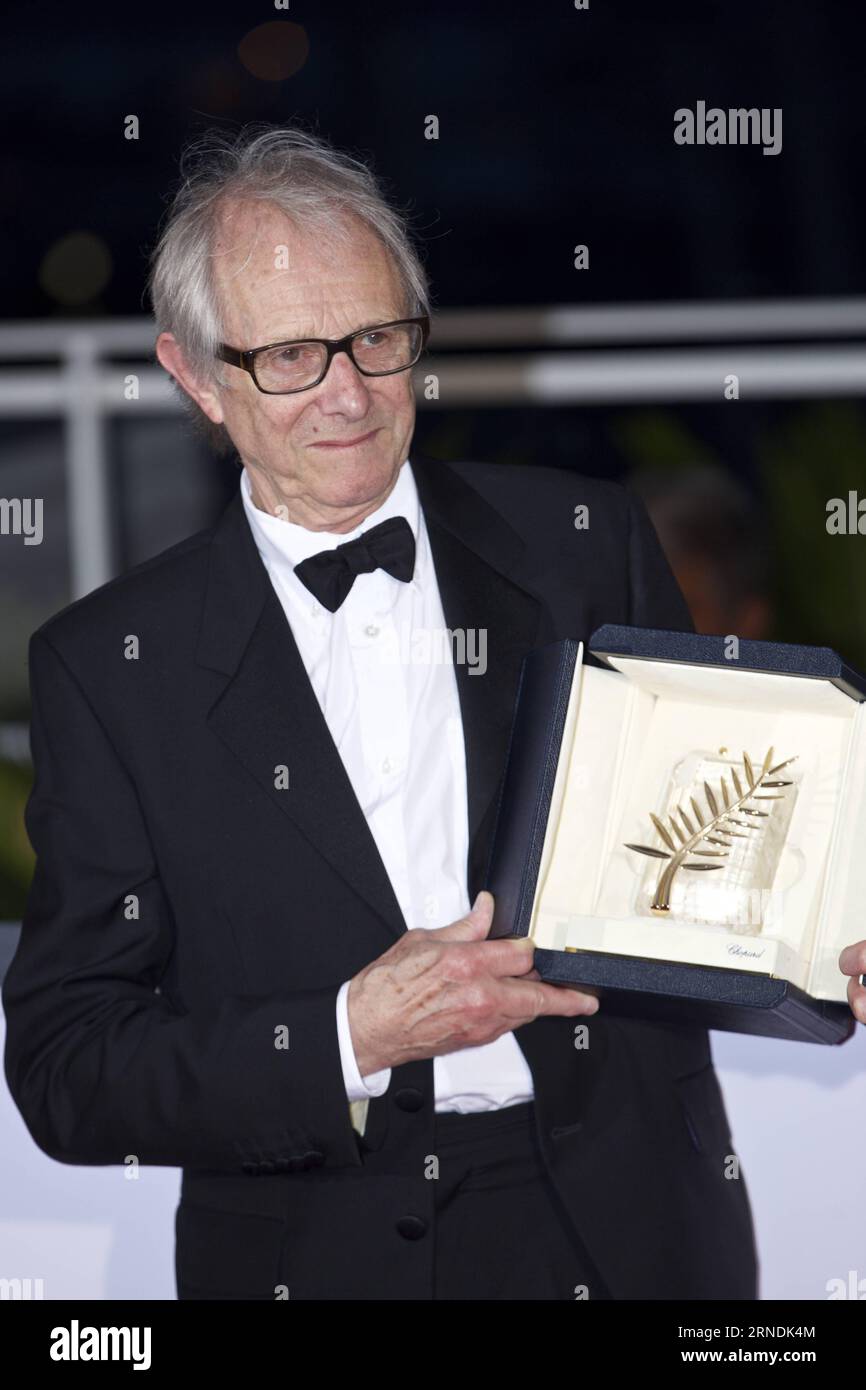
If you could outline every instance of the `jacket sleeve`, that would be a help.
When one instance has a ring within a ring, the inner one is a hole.
[[[630,489],[626,489],[628,504],[629,622],[633,626],[692,632],[694,627],[686,601],[674,577],[642,499]]]
[[[176,922],[160,878],[134,784],[79,683],[44,634],[30,640],[31,740],[35,779],[24,817],[37,860],[17,951],[3,985],[6,1025],[5,1070],[10,1091],[36,1144],[52,1158],[74,1164],[121,1164],[125,1162],[255,1173],[361,1165],[344,1086],[334,1014],[339,981],[326,988],[224,997],[211,1009],[186,1011],[159,991],[183,922]]]

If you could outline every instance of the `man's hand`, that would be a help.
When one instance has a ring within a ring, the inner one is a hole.
[[[579,1016],[595,1013],[600,1005],[595,996],[543,983],[533,965],[534,944],[526,938],[486,941],[492,920],[494,897],[485,890],[467,916],[439,929],[410,929],[387,951],[351,979],[347,1000],[350,1029],[358,1067],[362,1076],[413,1060],[448,1054],[463,1048],[486,1044],[541,1015]]]
[[[847,996],[853,1015],[862,1023],[866,1023],[866,988],[860,982],[860,976],[866,973],[866,939],[847,947],[841,953],[839,959],[839,967],[843,974],[851,976],[847,988]]]

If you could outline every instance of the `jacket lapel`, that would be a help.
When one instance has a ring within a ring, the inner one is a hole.
[[[392,936],[397,937],[407,928],[384,865],[313,690],[288,621],[259,556],[238,494],[223,514],[210,545],[209,572],[196,660],[228,678],[207,716],[210,727],[253,776],[268,796],[378,915]],[[471,897],[481,885],[498,784],[503,768],[521,660],[536,638],[542,610],[539,600],[505,576],[519,562],[524,544],[504,519],[448,466],[413,454],[412,467],[424,511],[447,628],[485,634],[487,669],[476,675],[466,663],[455,666],[466,752],[469,831],[468,885]],[[288,770],[288,787],[278,785],[278,767]]]
[[[526,544],[496,511],[449,466],[413,453],[413,469],[426,520],[446,624],[451,631],[476,633],[476,650],[486,651],[486,671],[477,673],[466,662],[454,665],[463,726],[467,777],[469,847],[466,882],[471,901],[483,883],[498,787],[504,767],[522,659],[537,641],[543,609],[539,599],[507,576],[518,572]]]

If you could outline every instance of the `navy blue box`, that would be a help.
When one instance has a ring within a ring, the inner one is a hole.
[[[534,963],[544,981],[586,990],[600,998],[604,1013],[700,1025],[714,1029],[825,1043],[840,1043],[852,1035],[856,1023],[847,1004],[836,999],[818,998],[775,974],[590,949],[552,949],[537,945]],[[491,937],[526,936],[530,931],[569,702],[582,648],[577,641],[565,640],[532,651],[524,661],[485,885],[496,899]],[[737,672],[759,672],[830,684],[860,708],[866,699],[866,679],[829,648],[743,640],[732,663],[728,638],[606,624],[592,634],[584,664],[614,669],[617,658],[719,670],[720,693],[730,691]],[[866,936],[865,915],[850,941]]]

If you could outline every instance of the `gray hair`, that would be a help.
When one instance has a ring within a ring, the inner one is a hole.
[[[301,128],[251,124],[234,135],[211,129],[186,148],[181,160],[181,182],[173,198],[152,256],[148,285],[158,332],[170,332],[178,341],[192,370],[204,380],[218,381],[214,349],[222,341],[221,312],[213,270],[212,244],[220,213],[231,200],[261,200],[279,207],[301,232],[313,233],[330,246],[345,246],[351,237],[353,216],[366,225],[390,255],[404,298],[406,316],[430,312],[430,293],[427,275],[411,240],[405,211],[390,206],[371,167]],[[212,444],[222,450],[228,437],[208,422],[205,427]],[[194,417],[203,424],[198,407],[194,406]]]

